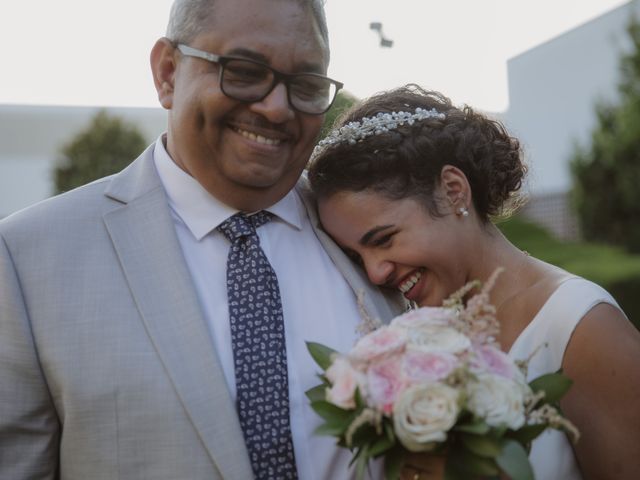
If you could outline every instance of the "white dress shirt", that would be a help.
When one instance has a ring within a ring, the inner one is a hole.
[[[257,230],[261,245],[278,278],[285,324],[292,437],[300,480],[339,480],[353,477],[348,468],[351,453],[336,446],[334,437],[314,435],[314,429],[322,422],[310,407],[305,392],[319,383],[317,376],[319,370],[306,349],[306,341],[318,342],[344,352],[350,349],[358,338],[356,328],[361,321],[354,293],[326,253],[314,233],[302,202],[294,190],[268,209],[275,217]],[[228,389],[234,399],[236,390],[226,288],[226,263],[230,243],[215,228],[237,211],[214,198],[192,177],[177,166],[169,157],[161,136],[155,144],[154,157],[155,165],[168,197],[176,232],[195,286],[211,335],[212,342],[224,372]]]

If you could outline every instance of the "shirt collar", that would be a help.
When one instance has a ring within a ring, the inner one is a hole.
[[[205,190],[199,182],[176,165],[169,155],[164,145],[165,135],[161,135],[156,142],[153,155],[155,166],[168,197],[170,207],[182,220],[197,240],[199,241],[238,210],[221,202]],[[298,230],[302,229],[304,210],[304,204],[293,189],[284,197],[266,210],[272,213],[292,227]]]

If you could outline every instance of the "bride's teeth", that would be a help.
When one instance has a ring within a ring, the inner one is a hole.
[[[240,129],[235,130],[244,137],[256,142],[268,145],[278,145],[282,142],[280,139],[276,139],[268,138],[258,134]]]
[[[399,289],[403,294],[407,292],[418,282],[421,277],[421,273],[419,272],[410,277],[409,279],[399,286]]]

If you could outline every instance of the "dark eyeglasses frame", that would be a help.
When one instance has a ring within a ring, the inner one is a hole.
[[[219,85],[222,92],[227,96],[232,99],[248,103],[259,102],[268,96],[279,83],[283,83],[286,87],[288,103],[294,110],[311,115],[321,115],[327,112],[333,104],[337,96],[338,91],[343,88],[344,84],[323,75],[310,72],[306,73],[293,74],[289,74],[281,72],[264,63],[242,57],[218,55],[191,47],[184,44],[176,44],[175,46],[184,56],[199,58],[220,65],[219,80]],[[234,60],[238,60],[254,64],[269,70],[273,73],[273,83],[263,96],[249,99],[238,98],[226,92],[223,85],[223,76],[225,67],[228,62]],[[290,82],[299,76],[310,76],[329,81],[335,86],[335,91],[333,97],[325,109],[320,112],[311,112],[301,109],[294,104],[291,98]]]

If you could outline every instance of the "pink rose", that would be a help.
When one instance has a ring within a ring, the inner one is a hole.
[[[369,362],[381,357],[395,353],[403,350],[406,343],[406,332],[401,329],[394,328],[390,326],[383,326],[361,338],[356,344],[349,355],[355,360]]]
[[[440,307],[422,307],[417,309],[411,310],[393,319],[390,325],[405,328],[418,328],[422,326],[431,325],[447,326],[452,324],[455,319],[456,314],[453,309]]]
[[[355,397],[356,388],[361,387],[364,383],[364,377],[362,373],[356,370],[346,358],[338,356],[324,374],[331,384],[331,387],[327,389],[326,394],[327,401],[341,408],[347,409],[356,408]]]
[[[495,347],[487,345],[476,346],[474,350],[475,355],[471,363],[472,369],[487,372],[514,380],[519,379],[520,373],[513,361],[507,354]]]
[[[455,355],[447,352],[432,352],[410,351],[405,354],[403,364],[403,372],[411,383],[422,382],[429,382],[438,381],[446,377],[458,366],[459,360]]]
[[[371,365],[367,372],[367,381],[369,397],[370,402],[384,413],[389,414],[392,412],[394,403],[399,394],[406,388],[407,384],[402,374],[402,356],[393,356],[382,360]]]

